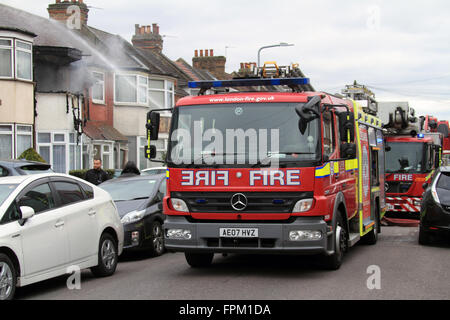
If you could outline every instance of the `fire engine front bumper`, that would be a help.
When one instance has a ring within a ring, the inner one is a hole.
[[[210,223],[196,223],[190,222],[184,217],[168,216],[164,224],[165,238],[165,245],[168,251],[176,252],[211,253],[240,253],[247,254],[251,253],[294,254],[326,254],[329,250],[327,245],[329,244],[327,230],[328,230],[327,223],[320,217],[298,217],[293,223],[241,223],[237,222],[217,223],[213,221]],[[253,229],[258,229],[258,238],[235,238],[221,237],[220,230],[224,228],[234,229],[238,228]],[[321,239],[307,240],[292,240],[292,234],[301,231],[315,232],[320,231],[321,235]],[[187,237],[180,239],[175,239],[168,236],[169,229],[172,232],[176,230]]]

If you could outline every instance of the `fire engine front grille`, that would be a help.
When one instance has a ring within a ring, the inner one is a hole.
[[[412,183],[403,182],[389,181],[387,183],[386,181],[387,191],[385,192],[389,193],[402,194],[407,193],[410,189],[412,185]]]
[[[189,208],[190,212],[197,213],[285,213],[291,213],[296,202],[302,199],[313,198],[313,192],[242,192],[246,199],[247,205],[244,210],[239,211],[234,209],[231,204],[233,196],[237,194],[236,192],[209,192],[205,193],[199,192],[173,192],[171,195],[172,198],[178,198],[185,201]]]

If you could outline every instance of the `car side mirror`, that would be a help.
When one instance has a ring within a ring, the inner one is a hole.
[[[161,210],[162,212],[163,208],[163,204],[164,203],[160,202],[158,204],[158,210]]]
[[[35,213],[34,209],[28,206],[21,206],[20,209],[20,224],[23,225],[26,221],[27,220],[31,218],[35,215]]]

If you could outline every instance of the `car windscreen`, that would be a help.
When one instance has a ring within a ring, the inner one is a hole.
[[[0,205],[4,204],[3,203],[14,190],[16,189],[17,185],[15,184],[0,184]]]
[[[36,164],[38,165],[28,165],[17,168],[19,169],[17,170],[26,175],[38,174],[45,173],[52,173],[51,167],[48,165],[42,165]]]
[[[157,180],[144,180],[141,179],[137,180],[129,180],[121,181],[115,180],[114,182],[106,183],[99,186],[109,193],[114,201],[118,202],[121,201],[126,201],[146,199],[150,197],[154,192],[155,188],[157,188]]]

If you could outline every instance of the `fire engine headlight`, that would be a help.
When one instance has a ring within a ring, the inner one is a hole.
[[[171,198],[171,204],[174,209],[174,210],[182,212],[189,212],[187,204],[183,200],[175,198]]]
[[[192,234],[190,230],[176,229],[168,229],[166,232],[166,238],[170,239],[179,240],[188,240],[192,239]]]
[[[290,241],[316,241],[322,239],[322,233],[321,231],[309,230],[298,230],[296,231],[290,231],[289,236]]]
[[[312,207],[314,199],[305,199],[298,201],[295,205],[293,211],[293,213],[298,213],[305,212],[309,211]]]

